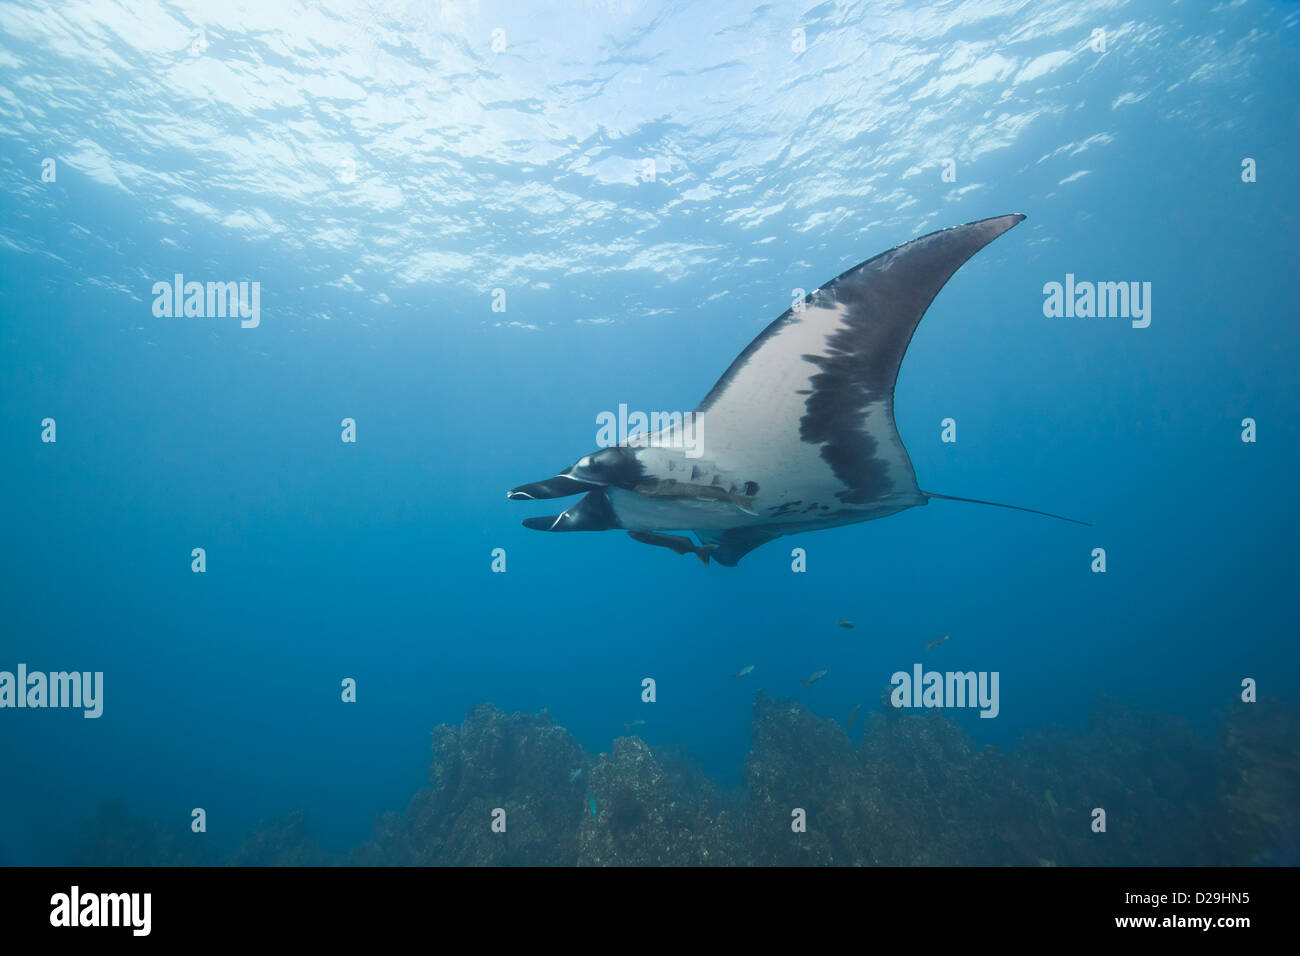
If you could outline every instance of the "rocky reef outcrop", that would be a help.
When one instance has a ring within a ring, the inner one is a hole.
[[[334,860],[324,851],[310,831],[307,820],[307,810],[297,808],[284,815],[261,823],[245,836],[225,863],[231,866],[320,866],[332,864]]]
[[[591,771],[587,797],[589,813],[583,815],[579,839],[579,864],[584,865],[723,865],[735,862],[736,837],[730,812],[719,807],[719,795],[701,775],[693,774],[688,759],[675,750],[657,754],[638,737],[616,738],[610,753],[602,754]]]
[[[213,865],[219,861],[208,845],[183,825],[166,826],[160,822],[131,814],[122,800],[110,800],[103,803],[91,818],[85,821],[79,829],[72,864],[84,866],[192,866]]]
[[[1239,711],[1222,727],[1225,786],[1222,799],[1225,821],[1218,831],[1226,845],[1221,852],[1234,854],[1246,862],[1290,866],[1300,865],[1300,732],[1294,713],[1274,701],[1264,700]]]
[[[381,813],[372,839],[339,858],[326,854],[312,837],[301,809],[258,826],[221,861],[188,835],[128,814],[120,803],[105,805],[86,827],[75,863],[85,865],[229,864],[234,865],[562,866],[759,865],[1012,865],[1295,864],[1300,856],[1300,710],[1271,701],[1242,706],[1225,722],[1217,742],[1180,723],[1101,699],[1084,730],[1043,729],[1026,737],[1011,753],[977,745],[939,710],[907,715],[889,708],[868,716],[855,741],[838,722],[816,716],[801,704],[757,693],[742,788],[723,793],[683,747],[651,746],[635,735],[616,738],[608,752],[591,755],[547,713],[506,715],[488,703],[473,708],[461,724],[433,730],[430,781],[402,812]],[[1092,826],[1097,808],[1106,811],[1105,833]]]
[[[352,861],[365,864],[428,865],[572,865],[577,862],[586,770],[593,762],[573,737],[547,713],[506,715],[487,703],[473,708],[459,727],[441,725],[433,731],[432,787],[419,792],[401,816],[386,813],[377,824],[375,841],[354,851]],[[491,824],[496,810],[504,811],[504,830],[494,830]]]

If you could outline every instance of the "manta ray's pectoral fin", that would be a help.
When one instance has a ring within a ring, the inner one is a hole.
[[[893,395],[904,356],[923,315],[949,279],[976,253],[1025,218],[1016,214],[989,218],[929,234],[864,261],[803,298],[761,332],[735,360],[694,412],[706,424],[708,458],[718,472],[763,487],[766,503],[775,490],[795,483],[846,504],[869,507],[892,496],[920,498],[913,466],[896,427]]]
[[[704,546],[713,548],[711,556],[724,566],[735,567],[742,557],[750,551],[781,536],[781,533],[752,527],[739,527],[722,531],[712,530],[696,530],[695,533]]]

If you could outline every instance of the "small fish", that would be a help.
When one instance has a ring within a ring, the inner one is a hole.
[[[625,728],[629,730],[639,726],[645,725],[646,721],[643,719],[638,719],[631,722],[624,723]]]
[[[579,767],[572,772],[569,779],[572,782],[576,781],[583,772],[583,768]]]
[[[812,684],[824,677],[829,672],[825,669],[816,671],[806,680],[800,680],[806,690]]]
[[[751,665],[743,666],[737,674],[733,675],[733,680],[737,680],[751,673],[754,669],[755,665]]]
[[[681,482],[675,479],[646,479],[633,484],[630,490],[649,498],[711,500],[727,502],[743,513],[758,518],[758,514],[753,505],[754,496],[737,494],[733,489],[710,484],[706,485]]]
[[[717,545],[698,546],[688,537],[651,532],[628,531],[629,536],[639,542],[654,546],[665,547],[680,555],[689,553],[694,554],[707,566],[710,561],[710,555],[716,550]]]
[[[944,643],[949,640],[949,635],[945,635],[925,644],[925,648],[928,650]]]
[[[848,620],[841,620],[836,622],[836,626],[838,626],[847,629],[854,629],[854,623]]]
[[[848,719],[848,729],[852,730],[853,723],[860,709],[861,705],[860,703],[855,705],[852,709]]]
[[[597,820],[597,806],[593,791],[588,790],[587,795],[587,801],[593,820]]]
[[[1044,794],[1045,800],[1054,814],[1059,806],[1050,789],[1046,789]]]

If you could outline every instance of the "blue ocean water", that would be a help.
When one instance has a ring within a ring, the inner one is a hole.
[[[1295,287],[1298,9],[1278,3],[1024,2],[815,4],[479,3],[0,3],[0,448],[0,669],[103,671],[103,711],[0,709],[0,862],[56,864],[73,852],[76,828],[107,798],[182,828],[204,807],[213,844],[227,848],[259,821],[302,805],[324,847],[338,853],[366,839],[380,810],[400,810],[428,777],[431,729],[488,700],[507,713],[547,710],[594,755],[634,728],[650,746],[688,746],[723,786],[740,784],[756,689],[841,721],[915,663],[1001,674],[998,718],[950,712],[974,740],[1011,750],[1026,731],[1083,724],[1098,692],[1212,732],[1252,677],[1264,696],[1292,696],[1300,676],[1295,630],[1298,296]],[[505,500],[507,489],[552,475],[592,449],[603,410],[691,410],[752,338],[806,292],[881,251],[939,228],[1014,211],[1029,218],[967,263],[937,297],[911,343],[896,389],[896,417],[922,489],[1077,516],[1092,528],[943,500],[871,523],[778,539],[730,569],[633,543],[623,533],[544,535],[519,520],[557,510]],[[1151,283],[1151,321],[1044,316],[1045,283],[1081,280]],[[155,286],[186,280],[259,282],[260,320],[156,316]],[[807,572],[791,572],[794,547],[806,549]]]

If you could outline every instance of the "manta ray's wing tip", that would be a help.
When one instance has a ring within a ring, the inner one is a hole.
[[[969,226],[994,226],[1000,235],[1013,228],[1027,218],[1026,214],[1015,212],[977,220],[964,225]],[[951,228],[959,229],[964,227],[958,226]]]

